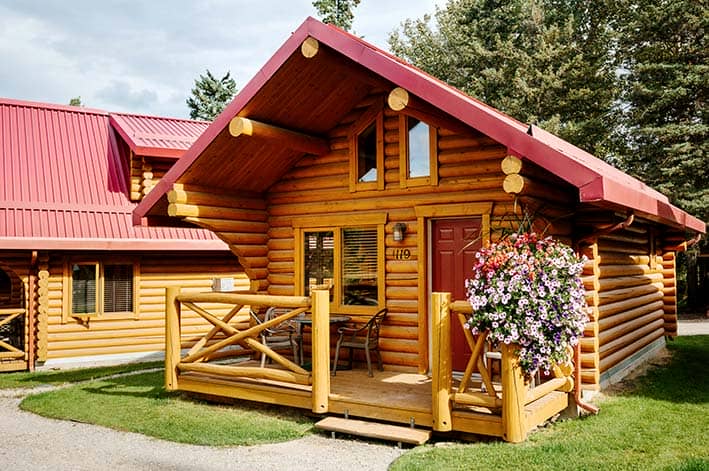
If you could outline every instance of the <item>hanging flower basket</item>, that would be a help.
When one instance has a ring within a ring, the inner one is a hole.
[[[577,344],[588,318],[581,273],[585,258],[579,258],[571,248],[549,237],[541,239],[533,233],[516,234],[477,252],[472,278],[466,281],[467,296],[474,312],[467,323],[473,334],[489,331],[489,339],[496,345],[500,343],[518,345],[520,365],[525,374],[530,376],[541,370],[548,374],[554,365],[568,361],[570,347]]]

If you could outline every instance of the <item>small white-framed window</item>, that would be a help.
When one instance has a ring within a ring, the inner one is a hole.
[[[384,122],[383,99],[375,101],[356,121],[352,126],[349,137],[350,159],[350,176],[349,181],[350,191],[383,190],[385,185],[384,176]]]

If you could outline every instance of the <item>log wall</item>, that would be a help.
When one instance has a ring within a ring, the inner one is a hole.
[[[65,256],[72,255],[56,253],[49,259],[47,270],[46,325],[39,328],[46,331],[46,350],[41,359],[47,361],[70,358],[117,354],[132,354],[164,350],[165,288],[171,286],[180,286],[184,292],[200,292],[211,291],[212,277],[234,277],[236,289],[248,290],[249,282],[235,258],[221,253],[194,253],[186,254],[174,253],[128,254],[129,260],[136,260],[140,265],[140,276],[138,281],[138,314],[110,313],[83,319],[62,315],[68,288],[65,284],[64,269]],[[187,309],[183,314],[183,340],[186,346],[211,326]],[[231,307],[224,305],[205,306],[214,314],[225,315]]]

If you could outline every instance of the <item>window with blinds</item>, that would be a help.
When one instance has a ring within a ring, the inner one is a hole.
[[[76,263],[72,265],[72,314],[77,315],[94,315],[98,314],[97,303],[97,289],[99,281],[99,265],[96,263]]]
[[[118,312],[133,312],[133,265],[129,264],[106,264],[104,268],[103,305],[103,312],[109,313]]]
[[[344,304],[351,305],[378,305],[378,249],[377,232],[376,228],[366,229],[348,229],[342,229],[342,299]]]

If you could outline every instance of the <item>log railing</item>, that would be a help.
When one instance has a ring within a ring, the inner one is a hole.
[[[7,338],[3,335],[3,331],[9,329],[12,321],[25,314],[25,309],[19,308],[2,308],[0,311],[0,360],[11,359],[21,359],[25,358],[25,352],[10,343],[9,338]]]
[[[320,413],[327,412],[330,388],[329,353],[329,292],[325,290],[313,290],[312,297],[278,296],[226,293],[179,294],[179,288],[171,287],[166,290],[166,328],[165,383],[167,390],[179,390],[180,373],[192,372],[239,378],[264,379],[312,387],[312,411]],[[306,311],[311,311],[313,319],[313,374],[257,340],[264,329],[273,327]],[[183,357],[182,351],[180,321],[182,307],[191,310],[214,326],[192,346]],[[292,309],[264,323],[241,330],[231,323],[245,306],[252,308],[273,306]],[[255,351],[270,357],[277,367],[246,366],[239,364],[213,364],[210,360],[230,355],[233,347],[241,347],[241,351]],[[200,303],[225,304],[233,306],[228,313],[221,318],[200,307]]]
[[[554,378],[543,383],[533,386],[525,379],[512,345],[501,345],[501,367],[500,384],[494,384],[484,359],[487,332],[474,337],[464,324],[471,313],[471,306],[466,302],[451,302],[451,293],[433,293],[431,297],[433,354],[432,371],[432,381],[433,429],[439,431],[452,431],[452,415],[455,405],[484,407],[501,410],[502,426],[505,440],[512,442],[520,442],[526,439],[527,432],[534,424],[527,424],[524,407],[554,391],[570,392],[573,388],[572,368],[571,364],[561,365],[554,368]],[[451,322],[459,324],[463,331],[472,354],[457,389],[452,388],[452,357],[450,337]],[[481,387],[471,388],[470,383],[471,375],[477,371],[481,379]]]

